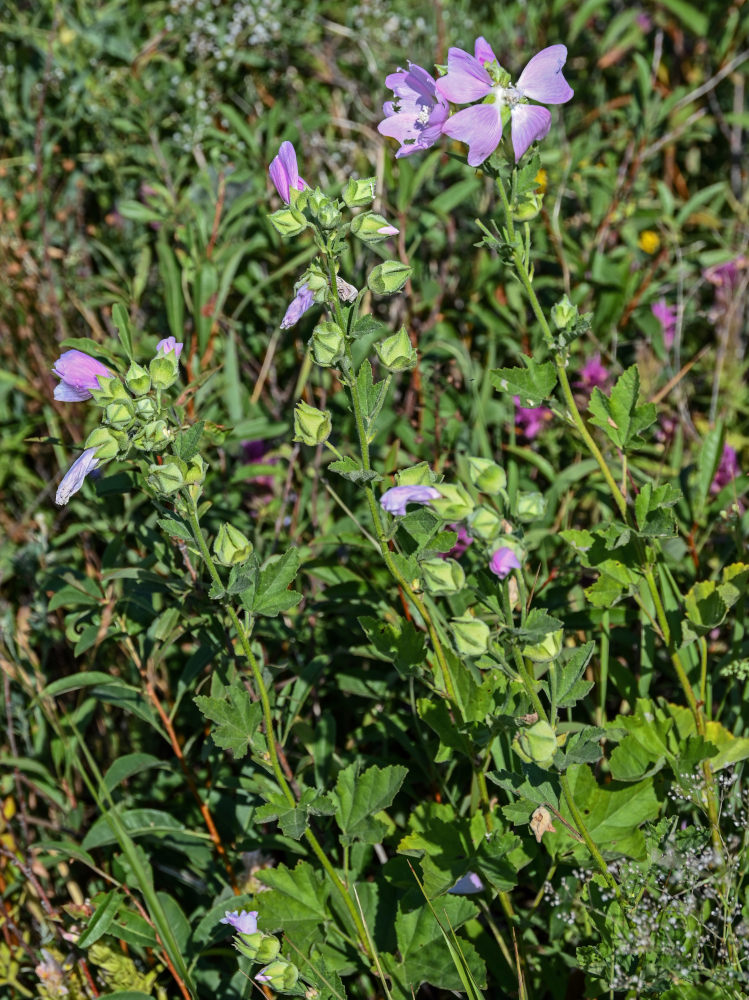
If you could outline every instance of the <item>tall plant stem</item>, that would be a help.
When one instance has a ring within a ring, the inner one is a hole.
[[[235,609],[227,602],[225,609],[238,637],[242,650],[251,670],[256,690],[260,698],[271,767],[279,787],[289,804],[294,807],[297,801],[280,764],[274,731],[270,700],[260,667],[252,650],[248,635]],[[313,832],[307,827],[304,837],[341,897],[354,923],[362,952],[371,958],[367,933],[355,903]],[[188,508],[190,521],[195,539],[213,582],[223,590],[223,584],[200,526],[196,501],[190,497]]]

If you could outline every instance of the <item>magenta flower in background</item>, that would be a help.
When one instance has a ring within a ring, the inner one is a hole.
[[[513,570],[520,569],[521,565],[514,551],[507,547],[500,547],[492,555],[489,565],[490,570],[494,573],[501,579],[505,579]]]
[[[447,553],[439,553],[440,558],[450,558],[457,559],[464,554],[468,547],[473,543],[473,539],[462,524],[450,524],[448,529],[457,532],[457,539],[455,544]]]
[[[257,930],[257,921],[258,911],[246,911],[226,911],[224,917],[219,922],[231,925],[237,932],[247,934],[254,934]]]
[[[747,282],[746,270],[749,266],[749,258],[741,255],[731,260],[706,268],[702,273],[703,278],[715,286],[715,296],[714,305],[708,314],[711,321],[715,322],[737,308],[737,303],[742,300],[737,298],[737,290],[742,281]],[[740,313],[737,309],[735,314],[740,323]]]
[[[171,336],[158,342],[157,347],[157,354],[165,355],[173,351],[175,354],[177,359],[179,358],[183,348],[183,343],[177,342],[175,337]]]
[[[465,104],[491,97],[492,102],[478,104],[453,114],[442,127],[443,133],[468,145],[468,165],[479,166],[495,151],[502,137],[502,108],[510,107],[512,145],[517,163],[533,141],[541,139],[548,133],[551,123],[551,115],[547,108],[526,103],[528,99],[549,104],[567,103],[574,94],[561,72],[568,56],[565,45],[554,45],[544,49],[529,61],[515,85],[505,86],[498,83],[485,67],[497,61],[489,43],[483,37],[476,40],[474,56],[456,47],[448,50],[448,73],[436,83],[438,91],[453,104]]]
[[[383,509],[395,516],[403,516],[407,513],[406,508],[408,503],[428,504],[431,500],[440,498],[441,494],[434,487],[425,485],[403,485],[389,488],[380,499],[380,503]]]
[[[99,377],[107,379],[113,377],[113,372],[99,361],[76,349],[72,349],[63,353],[53,366],[52,370],[61,380],[54,390],[54,399],[62,401],[82,401],[92,398],[91,390],[100,388]]]
[[[294,298],[289,305],[283,318],[280,324],[280,329],[287,329],[295,325],[299,320],[311,307],[314,303],[314,295],[305,282],[298,290]]]
[[[484,886],[479,876],[476,873],[470,872],[457,881],[453,887],[448,890],[448,894],[474,894],[483,891]]]
[[[435,79],[423,68],[410,62],[408,71],[399,70],[386,78],[386,86],[393,91],[394,99],[383,104],[384,120],[378,124],[378,130],[381,134],[395,139],[401,144],[396,154],[397,159],[430,148],[440,137],[443,125],[450,113],[446,99],[438,92]]]
[[[285,140],[281,145],[278,153],[269,166],[269,174],[279,195],[285,203],[289,205],[292,189],[302,191],[310,186],[299,176],[296,152],[291,142]]]
[[[666,348],[670,348],[673,344],[678,315],[676,310],[668,306],[665,299],[661,298],[658,302],[652,305],[651,310],[653,314],[661,324],[663,340]]]
[[[55,501],[58,506],[65,506],[72,495],[79,491],[87,474],[96,468],[100,461],[95,457],[97,448],[89,448],[82,452],[72,465],[61,481],[57,490]]]
[[[725,444],[716,473],[710,487],[710,493],[714,495],[718,494],[722,489],[739,476],[740,472],[737,453],[730,445]]]
[[[515,410],[515,424],[523,434],[527,440],[531,440],[535,438],[544,426],[552,417],[552,413],[549,408],[542,406],[528,408],[520,406],[520,397],[514,396]]]
[[[601,363],[600,355],[596,354],[585,363],[580,371],[580,377],[576,384],[577,387],[590,395],[595,387],[603,389],[607,382],[609,377],[609,373],[605,366]]]

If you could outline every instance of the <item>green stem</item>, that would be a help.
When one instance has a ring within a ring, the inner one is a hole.
[[[576,804],[566,774],[560,774],[560,783],[564,797],[575,824],[606,882],[619,900],[621,895],[619,886],[616,880],[609,870],[603,857],[588,831],[581,813]]]
[[[273,725],[272,712],[267,688],[263,679],[260,667],[252,651],[248,635],[235,609],[228,602],[224,607],[237,634],[243,652],[249,664],[261,703],[271,767],[279,787],[290,806],[295,807],[297,800],[285,776],[279,760]],[[365,927],[358,911],[346,888],[313,832],[308,827],[304,832],[307,842],[339,893],[354,922],[361,949],[369,956],[370,951]],[[212,580],[222,590],[223,584],[200,526],[196,501],[191,496],[188,508],[190,521],[195,539]]]

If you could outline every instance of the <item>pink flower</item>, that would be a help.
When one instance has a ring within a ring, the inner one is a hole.
[[[113,377],[113,372],[99,361],[76,349],[64,352],[55,363],[52,370],[61,380],[54,390],[54,398],[63,401],[82,401],[92,398],[91,390],[100,388],[99,378],[108,379]]]
[[[515,423],[524,435],[527,440],[531,440],[535,438],[543,427],[552,417],[552,413],[549,408],[542,406],[528,408],[520,406],[520,397],[514,397],[515,409]]]
[[[513,570],[520,569],[521,565],[514,551],[507,547],[501,547],[494,552],[491,558],[489,565],[490,570],[494,573],[501,579],[505,579]]]
[[[593,388],[597,387],[601,390],[606,384],[609,377],[609,373],[605,366],[601,363],[600,355],[596,354],[585,363],[580,371],[580,378],[575,385],[589,396],[592,392]]]
[[[395,139],[401,144],[396,154],[397,158],[428,149],[440,138],[443,125],[448,116],[449,110],[447,102],[437,90],[434,78],[425,70],[416,64],[410,63],[408,71],[400,70],[386,78],[386,86],[393,91],[394,99],[383,104],[384,120],[378,124],[378,130],[381,134]]]
[[[713,480],[710,487],[710,493],[714,495],[718,494],[722,489],[740,475],[740,470],[736,451],[729,445],[725,443],[720,461]]]
[[[658,302],[652,305],[651,310],[653,314],[659,321],[661,325],[663,338],[666,348],[670,348],[673,343],[678,316],[678,312],[667,305],[665,298],[661,298]]]
[[[512,143],[517,162],[533,142],[546,136],[551,126],[551,115],[547,108],[527,103],[528,99],[549,104],[567,103],[574,94],[561,72],[567,57],[565,45],[555,45],[545,48],[529,61],[515,85],[507,86],[498,82],[498,62],[489,44],[483,37],[476,40],[474,56],[456,47],[448,50],[448,73],[436,83],[438,91],[453,104],[467,104],[492,96],[491,102],[478,104],[453,114],[442,127],[443,133],[468,145],[468,165],[479,166],[495,151],[502,137],[502,109],[509,106],[512,130]]]
[[[428,504],[431,500],[440,498],[441,495],[438,490],[431,486],[414,484],[392,487],[385,492],[380,499],[380,503],[383,509],[395,516],[403,516],[407,513],[406,508],[408,503]]]
[[[269,166],[269,173],[279,195],[285,203],[289,205],[292,189],[301,191],[310,186],[299,176],[296,153],[293,144],[285,140],[281,145],[278,153]]]
[[[177,359],[179,358],[183,348],[183,343],[177,342],[175,337],[171,336],[158,342],[157,347],[157,355],[165,355],[171,352],[174,352]]]

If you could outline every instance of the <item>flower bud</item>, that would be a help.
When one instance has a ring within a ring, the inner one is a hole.
[[[150,466],[147,481],[149,486],[157,493],[168,494],[176,492],[185,485],[185,473],[187,469],[186,463],[174,456],[168,456],[162,464],[154,464]]]
[[[343,192],[342,197],[344,202],[349,208],[364,207],[370,204],[375,197],[376,189],[376,177],[357,179],[351,178],[348,182]]]
[[[133,439],[133,443],[139,450],[149,452],[162,450],[168,443],[170,439],[169,427],[164,419],[150,420],[136,433]]]
[[[490,638],[490,630],[488,625],[481,620],[470,615],[465,615],[451,620],[451,630],[456,651],[464,656],[479,656],[487,651]]]
[[[314,329],[310,344],[315,362],[322,367],[330,367],[336,365],[345,355],[345,340],[343,332],[338,324],[328,321],[321,321]]]
[[[552,661],[560,654],[563,640],[563,629],[559,629],[546,635],[541,641],[535,644],[527,646],[522,649],[522,655],[535,663],[544,663]]]
[[[296,966],[282,958],[278,958],[259,971],[254,977],[257,982],[268,984],[271,989],[282,992],[289,992],[297,983],[299,972]]]
[[[440,483],[439,490],[441,495],[440,499],[432,500],[432,507],[443,519],[450,521],[459,521],[469,516],[474,510],[475,504],[463,486],[459,484],[448,484]]]
[[[271,963],[277,956],[280,950],[280,941],[275,937],[258,931],[251,934],[241,933],[237,934],[234,940],[234,945],[240,952],[251,960],[258,963]]]
[[[308,224],[302,212],[298,209],[292,206],[288,206],[273,213],[269,216],[270,220],[274,227],[281,236],[285,238],[289,238],[297,236],[306,229]]]
[[[148,371],[139,364],[132,362],[125,377],[126,384],[129,390],[136,396],[142,396],[150,390],[151,386],[151,379]]]
[[[331,411],[322,411],[301,401],[296,404],[294,415],[294,427],[295,431],[294,440],[312,446],[318,445],[326,441],[330,435],[332,430]]]
[[[397,333],[385,339],[382,343],[374,346],[382,364],[388,371],[396,373],[412,369],[416,366],[418,359],[418,354],[412,346],[409,336],[404,325]]]
[[[566,295],[551,308],[551,318],[557,329],[561,331],[569,329],[573,326],[578,315],[578,308],[570,300]]]
[[[480,507],[475,512],[470,519],[471,532],[486,542],[493,542],[503,531],[503,520],[499,514],[488,508]]]
[[[467,460],[469,465],[469,472],[472,483],[479,489],[487,493],[496,494],[506,488],[507,480],[504,470],[495,462],[486,458],[470,456]]]
[[[520,222],[524,222],[532,220],[538,215],[541,210],[543,201],[543,194],[536,190],[527,192],[518,197],[517,201],[512,205],[512,215],[514,220]]]
[[[86,440],[85,450],[95,449],[95,456],[98,462],[104,462],[112,459],[127,448],[127,436],[120,431],[102,426],[93,430]]]
[[[540,492],[534,492],[530,493],[520,493],[517,498],[517,515],[518,519],[524,522],[529,522],[542,517],[545,512],[547,504],[545,497]]]
[[[245,536],[229,523],[223,523],[220,528],[213,545],[213,552],[218,562],[225,566],[231,566],[246,562],[253,550],[253,545]],[[268,961],[275,955],[268,958],[259,959],[259,961]]]
[[[553,757],[557,750],[557,741],[555,732],[549,723],[543,720],[539,721],[528,727],[523,729],[518,733],[513,741],[513,747],[522,759],[536,764],[542,767],[550,767],[553,761]]]
[[[329,278],[320,268],[313,265],[307,270],[303,276],[303,280],[313,295],[315,302],[322,304],[328,300],[330,289]]]
[[[365,212],[355,217],[351,224],[351,232],[364,243],[370,245],[375,245],[397,234],[398,230],[389,224],[383,216],[373,212]]]
[[[420,572],[423,585],[427,592],[433,595],[454,594],[461,590],[465,584],[465,574],[460,564],[455,560],[449,558],[425,559],[420,565]]]
[[[367,280],[368,287],[376,294],[388,295],[399,291],[405,284],[411,274],[411,268],[398,261],[390,260],[376,266],[370,273]]]
[[[408,485],[433,485],[436,481],[436,477],[432,472],[427,462],[422,462],[413,466],[407,467],[399,471],[396,476],[397,485],[401,486]]]
[[[196,455],[187,462],[187,469],[185,473],[185,480],[187,484],[196,484],[203,483],[205,479],[207,471],[207,464],[201,455]]]
[[[123,430],[127,429],[134,423],[135,417],[134,406],[130,400],[119,400],[108,403],[105,409],[105,421],[112,427]]]
[[[317,220],[320,226],[324,230],[331,230],[337,228],[340,224],[342,220],[341,213],[339,208],[337,202],[327,197],[318,188],[309,197],[309,209],[311,213]]]
[[[137,416],[143,420],[148,421],[155,417],[158,411],[157,405],[155,399],[145,396],[135,400],[134,406]],[[150,383],[150,375],[149,380]]]
[[[158,355],[152,359],[149,365],[149,370],[153,386],[158,390],[165,390],[169,388],[176,382],[178,375],[178,361],[174,352],[163,355]]]

